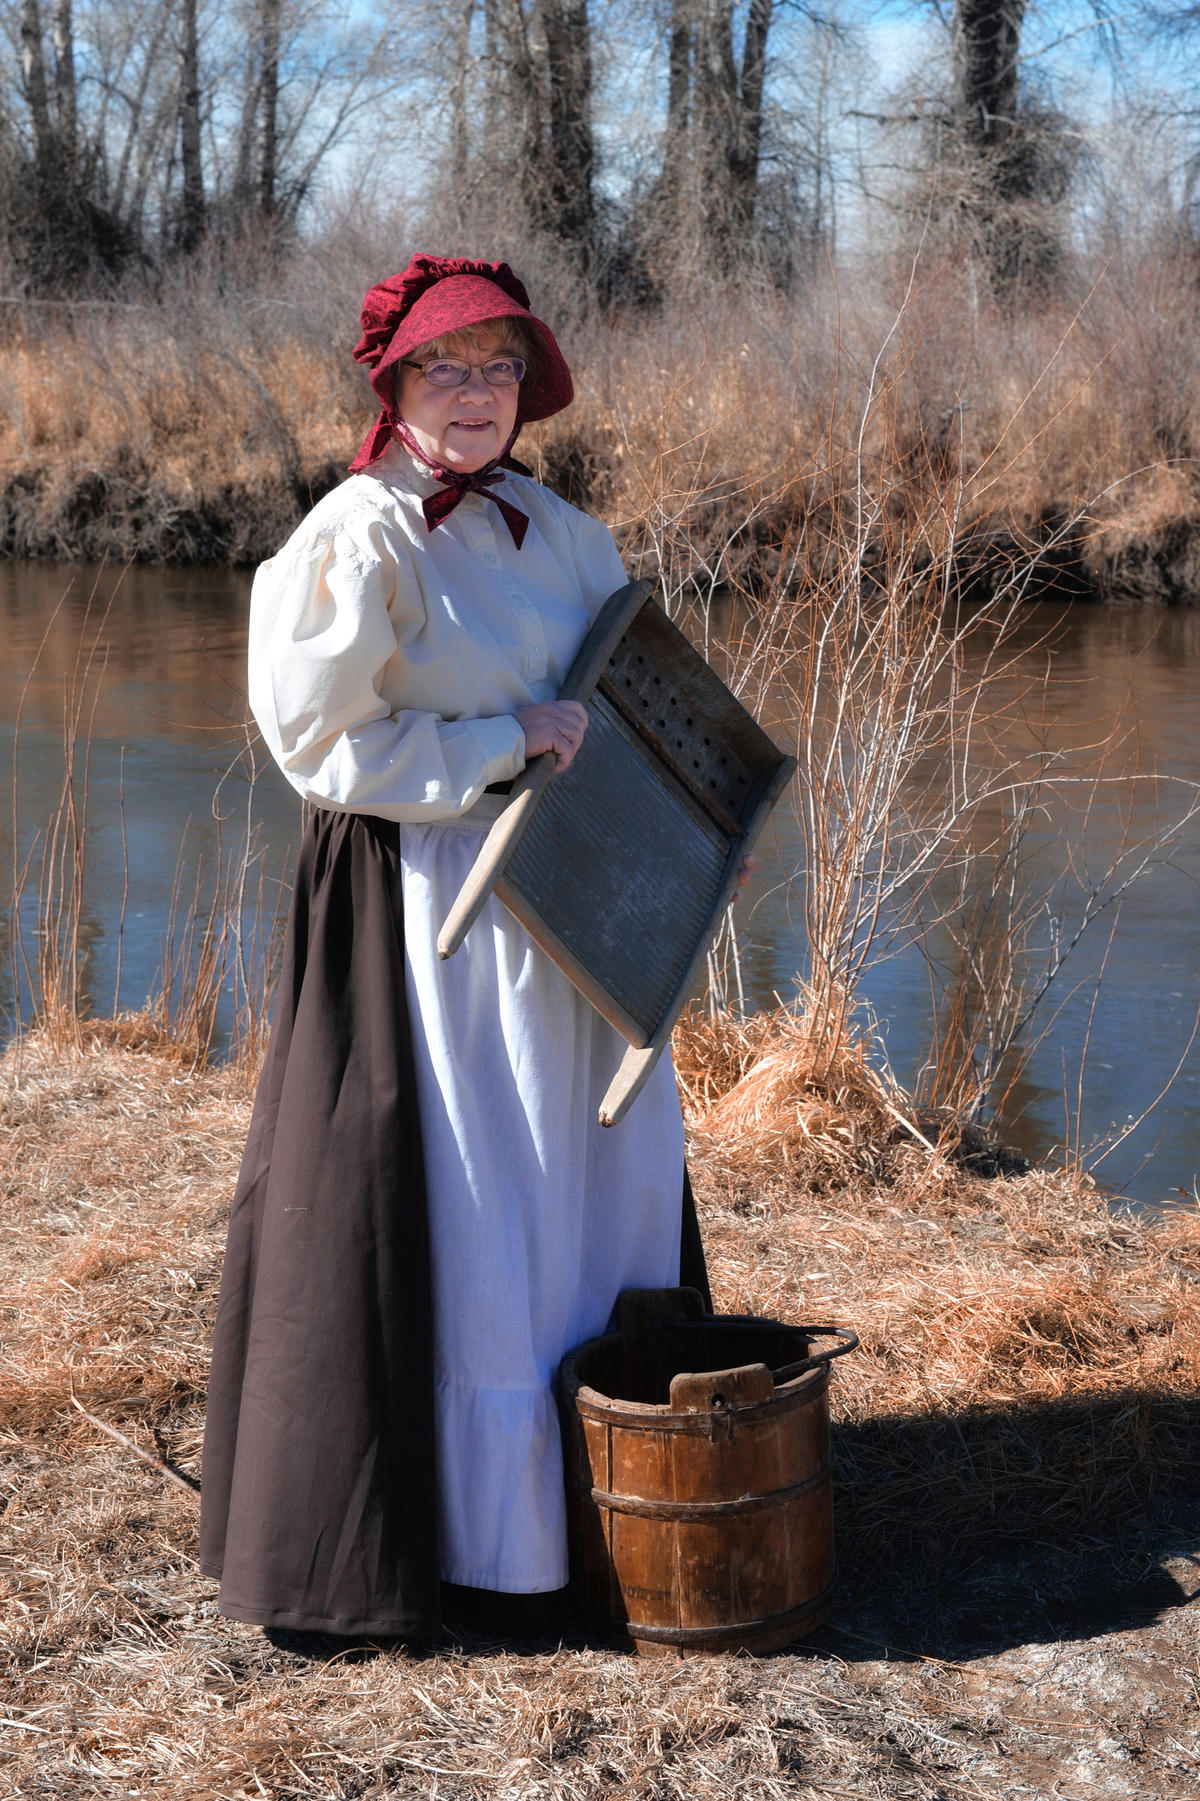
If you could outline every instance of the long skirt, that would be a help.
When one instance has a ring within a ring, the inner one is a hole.
[[[552,1363],[576,1340],[602,1328],[618,1287],[682,1278],[707,1291],[690,1192],[672,1213],[673,1248],[665,1254],[661,1204],[644,1243],[636,1205],[610,1235],[581,1191],[563,1197],[558,1184],[579,1155],[560,1161],[531,1218],[513,1209],[527,1195],[504,1168],[506,1144],[520,1142],[524,1173],[546,1161],[547,1123],[562,1099],[552,1082],[533,1126],[514,1124],[506,1091],[493,1165],[499,1238],[488,1227],[488,1171],[447,1183],[462,1106],[481,1104],[492,1131],[498,1066],[491,1057],[487,1100],[478,1102],[476,1000],[490,981],[513,976],[511,928],[472,928],[477,963],[443,969],[459,987],[449,1030],[427,1030],[423,986],[436,979],[428,926],[471,841],[360,816],[316,812],[305,830],[275,1003],[272,1036],[234,1200],[213,1352],[203,1470],[201,1570],[221,1580],[221,1611],[247,1622],[352,1635],[429,1636],[440,1627],[440,1578],[520,1590],[554,1585],[562,1573],[556,1442],[547,1408]],[[589,1051],[587,1081],[572,1082],[578,1116],[594,1119],[601,1055]],[[636,1113],[618,1127],[589,1134],[603,1161]],[[546,1233],[554,1243],[548,1282],[540,1279]],[[411,947],[405,940],[405,893],[414,916]],[[565,1228],[548,1197],[575,1217]],[[445,1015],[446,989],[428,1017]],[[471,1479],[488,1470],[477,1501]],[[628,1257],[607,1239],[630,1239]],[[412,995],[423,1011],[411,1029]]]

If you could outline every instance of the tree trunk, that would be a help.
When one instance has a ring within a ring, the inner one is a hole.
[[[155,12],[153,29],[142,65],[138,87],[131,93],[122,94],[137,128],[126,131],[116,175],[107,184],[103,202],[113,214],[129,223],[131,216],[129,193],[130,172],[135,168],[135,153],[154,123],[146,124],[152,78],[157,68],[170,25],[167,9],[162,7]]]
[[[986,152],[999,148],[1014,132],[1017,114],[1019,45],[1026,0],[957,0],[953,32],[953,102],[955,114],[966,137],[977,150]]]
[[[541,0],[540,14],[545,50],[548,132],[546,143],[548,175],[544,220],[557,237],[578,247],[587,263],[593,246],[595,222],[592,182],[594,155],[591,118],[592,78],[587,0]]]
[[[23,88],[32,123],[36,160],[39,172],[47,173],[52,157],[53,131],[50,117],[38,0],[21,0],[20,19],[20,32]]]
[[[482,159],[493,180],[504,183],[513,204],[525,206],[532,224],[546,224],[550,210],[551,177],[543,123],[551,101],[546,91],[551,85],[546,64],[544,36],[539,43],[529,27],[540,23],[533,0],[528,14],[523,0],[484,0],[485,40],[485,74]]]
[[[747,20],[741,72],[736,136],[733,161],[734,189],[742,227],[747,230],[753,222],[757,193],[762,130],[767,44],[773,9],[772,0],[751,0]]]
[[[689,144],[692,109],[693,58],[695,31],[695,0],[674,0],[669,35],[667,117],[661,169],[656,187],[656,200],[672,208],[676,207],[685,186],[689,157]]]
[[[76,86],[73,50],[73,34],[71,0],[54,0],[52,16],[52,32],[55,66],[55,131],[58,153],[66,172],[73,175],[78,155]]]
[[[249,212],[254,205],[254,176],[253,169],[260,90],[260,60],[257,48],[252,42],[247,51],[245,66],[245,81],[237,139],[237,152],[232,189],[235,213],[242,214]]]
[[[670,136],[681,137],[686,134],[689,122],[694,22],[692,0],[675,0],[669,37],[667,129]]]
[[[179,242],[181,249],[188,253],[195,248],[203,233],[205,220],[205,202],[201,156],[200,103],[200,88],[196,12],[196,0],[180,0],[179,79],[179,137],[182,174],[182,192]]]
[[[256,196],[259,211],[264,217],[271,218],[277,211],[277,141],[281,0],[260,0],[259,13],[258,146]]]
[[[986,257],[996,287],[1004,289],[1027,270],[1054,266],[1058,256],[1053,233],[1048,234],[1036,204],[1041,171],[1035,130],[1018,118],[1020,34],[1027,0],[957,0],[953,34],[953,112],[965,174],[959,205],[970,224],[976,244]]]
[[[514,172],[525,194],[538,196],[537,213],[544,216],[547,184],[542,152],[542,108],[528,21],[522,0],[505,0],[502,10],[508,95],[508,114]]]
[[[503,0],[484,0],[484,67],[485,73],[483,119],[483,158],[494,166],[502,159],[504,148],[507,85],[503,52],[503,32],[501,15]]]
[[[470,65],[469,41],[475,9],[475,0],[461,0],[453,33],[451,50],[453,74],[450,82],[451,142],[451,157],[456,191],[466,172],[470,154],[470,135],[467,111],[468,72]]]
[[[696,19],[692,121],[690,149],[694,176],[697,180],[698,224],[703,235],[724,242],[737,227],[734,182],[739,103],[733,45],[732,0],[696,0]]]
[[[749,0],[740,66],[735,51],[735,0],[672,0],[668,41],[668,79],[666,128],[659,174],[641,210],[643,254],[651,272],[667,259],[712,262],[731,272],[746,254],[754,224],[758,194],[768,37],[774,13],[773,0]]]

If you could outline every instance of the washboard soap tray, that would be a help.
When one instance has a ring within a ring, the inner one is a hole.
[[[567,769],[556,775],[553,754],[536,757],[514,784],[506,809],[491,829],[438,940],[442,957],[454,953],[493,889],[546,953],[630,1045],[601,1106],[601,1123],[617,1124],[648,1077],[664,1046],[734,892],[741,864],[796,763],[783,755],[653,599],[654,583],[642,580],[619,591],[606,602],[573,663],[559,696],[584,703],[590,719],[580,749]]]

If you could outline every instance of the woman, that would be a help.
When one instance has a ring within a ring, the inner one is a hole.
[[[215,1336],[204,1463],[200,1567],[221,1580],[222,1611],[262,1625],[357,1635],[429,1636],[440,1627],[441,1582],[508,1596],[552,1593],[567,1581],[562,1469],[551,1382],[563,1352],[602,1329],[622,1288],[675,1284],[684,1234],[688,1278],[703,1285],[703,1262],[686,1184],[678,1098],[667,1059],[619,1127],[601,1130],[596,1108],[625,1046],[493,898],[453,960],[438,959],[435,937],[511,781],[536,754],[567,767],[587,726],[583,708],[554,698],[593,616],[626,577],[607,529],[538,485],[509,452],[520,427],[570,404],[572,381],[557,344],[507,265],[420,256],[367,294],[358,349],[383,408],[343,484],[320,503],[255,580],[250,623],[250,702],[284,775],[313,806],[303,840],[268,1053],[234,1204]]]

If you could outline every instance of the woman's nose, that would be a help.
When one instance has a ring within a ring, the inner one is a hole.
[[[460,392],[464,392],[474,399],[489,397],[491,392],[490,386],[486,381],[480,368],[471,367],[468,379],[460,388]]]

